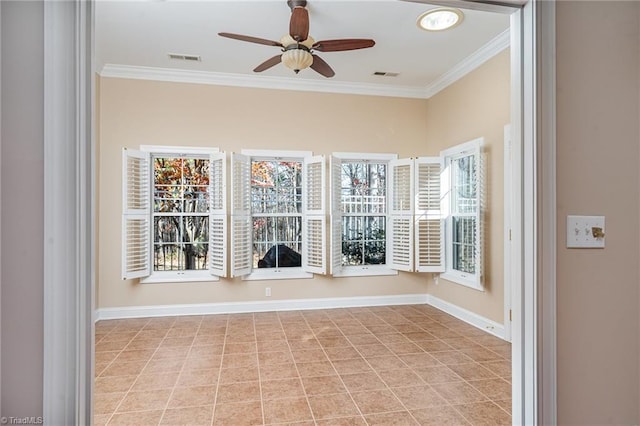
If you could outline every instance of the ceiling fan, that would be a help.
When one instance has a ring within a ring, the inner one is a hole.
[[[346,51],[374,47],[375,41],[371,39],[340,39],[316,41],[309,35],[309,15],[306,6],[307,0],[288,0],[287,3],[291,10],[289,33],[284,35],[279,41],[275,41],[244,35],[222,32],[217,34],[220,36],[243,41],[282,48],[282,53],[267,60],[256,67],[253,72],[262,72],[276,65],[281,62],[297,74],[302,69],[309,67],[325,77],[332,77],[336,74],[324,60],[314,53],[316,51],[323,52]]]

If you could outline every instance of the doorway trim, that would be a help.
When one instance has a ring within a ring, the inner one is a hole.
[[[503,274],[504,298],[504,339],[510,343],[512,339],[511,325],[512,321],[512,286],[514,285],[511,270],[513,244],[511,240],[512,226],[513,199],[519,198],[519,194],[515,196],[514,191],[513,179],[514,171],[514,162],[512,156],[512,148],[511,125],[507,124],[504,128],[504,148],[503,175],[504,187],[503,191],[504,195],[503,232],[504,233],[503,256],[504,270]],[[519,168],[516,173],[522,173]]]
[[[556,6],[555,1],[536,1],[537,8],[534,17],[537,48],[534,52],[537,64],[535,81],[537,90],[536,113],[536,155],[538,159],[536,166],[537,174],[536,184],[537,215],[536,228],[537,248],[537,261],[535,265],[538,272],[535,291],[536,301],[533,307],[537,314],[536,323],[538,335],[537,358],[537,372],[538,394],[537,398],[538,424],[557,425],[557,330],[556,269],[557,250],[556,145]]]
[[[60,2],[44,2],[44,174],[44,274],[43,278],[44,316],[43,417],[48,424],[81,425],[92,425],[92,411],[94,328],[94,227],[94,133],[93,129],[94,85],[92,54],[93,46],[93,1],[76,0]]]
[[[95,230],[93,220],[95,167],[94,163],[93,104],[95,90],[93,80],[93,2],[77,0],[70,2],[45,2],[45,151],[50,154],[45,169],[45,240],[44,315],[45,327],[43,413],[49,424],[92,424],[93,303],[95,266],[94,261]],[[512,275],[522,284],[512,287],[513,330],[513,424],[556,424],[555,363],[555,103],[555,3],[532,0],[520,8],[508,3],[486,6],[476,2],[454,0],[428,2],[454,4],[463,7],[489,7],[512,12],[512,46],[519,46],[519,55],[512,55],[517,85],[512,96],[517,100],[512,130],[515,151],[521,148],[522,182],[515,182],[522,190],[522,201],[514,204],[523,223],[512,223],[512,244],[521,248],[520,258],[513,260]]]

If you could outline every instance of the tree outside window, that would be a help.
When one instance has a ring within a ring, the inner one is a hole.
[[[251,205],[253,225],[253,268],[268,268],[297,267],[301,266],[302,241],[302,161],[261,160],[251,161]]]
[[[208,269],[209,240],[209,158],[165,156],[157,155],[153,157],[153,271],[171,271],[204,270]]]
[[[386,263],[386,178],[387,164],[364,161],[342,160],[341,185],[342,223],[342,266],[365,265],[380,265]]]
[[[452,256],[452,269],[471,274],[476,273],[476,237],[477,215],[478,209],[476,160],[473,154],[451,160],[452,182]]]

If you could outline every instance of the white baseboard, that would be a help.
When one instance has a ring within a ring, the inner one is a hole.
[[[428,294],[410,294],[404,295],[334,298],[303,299],[218,303],[141,306],[97,309],[95,317],[96,320],[168,316],[218,314],[279,311],[324,309],[352,307],[422,304],[427,303]]]
[[[505,340],[505,331],[503,325],[460,307],[428,294],[410,294],[406,295],[374,296],[335,298],[303,299],[237,302],[221,303],[141,306],[110,308],[101,308],[96,311],[95,320],[134,318],[168,316],[220,314],[299,310],[329,309],[334,308],[428,304],[465,322],[500,338]]]
[[[495,336],[505,340],[505,330],[504,325],[488,319],[475,313],[443,300],[431,295],[426,295],[426,303],[469,324],[474,326]]]

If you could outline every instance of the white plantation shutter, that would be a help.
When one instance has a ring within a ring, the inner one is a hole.
[[[326,274],[326,251],[324,243],[326,237],[325,204],[325,194],[326,190],[325,183],[325,162],[323,156],[304,158],[303,167],[302,197],[303,201],[303,240],[302,267],[306,272],[322,274]]]
[[[252,232],[251,209],[251,166],[249,157],[241,154],[231,153],[231,171],[232,179],[231,234],[232,246],[231,255],[231,276],[236,277],[250,274],[252,270]]]
[[[131,279],[149,276],[151,272],[150,235],[150,180],[151,176],[150,169],[149,153],[140,151],[123,149],[122,160],[122,173],[123,193],[122,208],[122,279]]]
[[[444,253],[445,248],[444,241],[444,217],[442,209],[442,186],[443,159],[439,157],[420,157],[415,160],[415,189],[416,193],[415,200],[415,271],[420,272],[445,272]]]
[[[226,197],[226,154],[223,152],[210,155],[209,180],[209,260],[209,270],[212,275],[222,277],[226,277],[227,267],[227,220]]]
[[[390,160],[388,173],[389,179],[389,210],[387,248],[387,264],[393,269],[405,271],[413,271],[414,267],[413,227],[414,213],[414,163],[412,159]]]
[[[330,269],[330,273],[336,275],[342,271],[342,213],[341,192],[342,182],[341,184],[342,163],[341,159],[333,156],[330,157],[330,175],[331,213],[330,217],[331,225]]]
[[[486,167],[485,163],[486,159],[481,150],[482,141],[478,141],[474,149],[476,164],[476,181],[477,187],[476,194],[477,200],[476,221],[477,241],[475,247],[476,252],[475,254],[477,283],[479,287],[483,287],[484,242],[486,221],[484,219],[484,213],[486,206]]]

